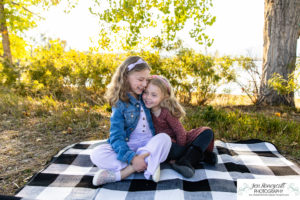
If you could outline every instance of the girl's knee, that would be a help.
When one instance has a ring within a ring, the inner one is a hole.
[[[103,160],[106,160],[109,153],[104,145],[102,146],[100,146],[96,148],[92,151],[90,155],[90,160],[91,158],[92,163],[98,167],[100,167],[101,163],[103,163]]]
[[[160,142],[164,143],[163,144],[168,146],[171,147],[172,141],[171,143],[171,139],[169,135],[165,133],[159,133],[158,135],[160,138]]]
[[[211,138],[209,139],[212,140],[214,139],[214,131],[213,133],[212,129],[207,129],[205,130],[201,133],[203,137],[205,134],[205,137]]]
[[[90,155],[90,159],[93,164],[94,165],[98,166],[97,163],[96,157],[92,154]]]
[[[91,152],[90,157],[91,161],[94,165],[98,166],[98,161],[102,159],[99,159],[99,153],[96,148],[95,150]]]

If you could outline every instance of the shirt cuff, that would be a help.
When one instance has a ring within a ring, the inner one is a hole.
[[[127,160],[127,163],[130,164],[131,164],[131,162],[135,156],[137,154],[135,152],[130,150],[130,151],[127,152],[124,157],[125,159],[123,160]]]

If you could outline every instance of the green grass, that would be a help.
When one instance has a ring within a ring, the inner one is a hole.
[[[228,110],[223,107],[219,108],[211,106],[186,106],[187,115],[183,120],[184,127],[188,130],[202,126],[208,126],[212,128],[216,134],[216,139],[220,139],[226,141],[234,141],[251,139],[255,138],[271,142],[277,146],[280,151],[291,156],[296,159],[300,160],[300,123],[296,121],[268,114],[264,114],[254,111],[249,113],[239,109]],[[36,97],[36,98],[16,95],[12,90],[5,89],[1,89],[0,96],[0,115],[5,116],[15,121],[16,126],[22,126],[21,119],[27,118],[39,120],[39,130],[48,130],[58,132],[65,132],[70,130],[74,133],[81,134],[86,131],[95,130],[101,126],[109,127],[109,108],[106,104],[102,105],[94,105],[74,99],[68,99],[64,101],[60,101],[56,100],[50,96]],[[103,135],[103,138],[107,137],[109,133]]]
[[[296,159],[300,160],[300,123],[292,120],[286,120],[274,115],[270,116],[260,113],[255,112],[251,113],[245,113],[241,110],[227,111],[221,108],[215,108],[211,106],[207,106],[205,107],[187,107],[186,109],[187,115],[183,121],[184,126],[187,130],[201,126],[208,126],[212,128],[216,134],[216,138],[227,141],[235,141],[251,139],[259,139],[270,142],[276,145],[279,150],[284,153],[290,155]]]
[[[37,119],[40,123],[40,129],[43,130],[60,131],[71,130],[74,132],[87,131],[91,129],[99,127],[101,120],[106,117],[104,112],[102,112],[102,106],[91,105],[86,102],[81,102],[75,99],[70,99],[65,101],[61,101],[53,99],[52,96],[35,97],[35,98],[27,96],[21,96],[16,94],[11,90],[7,89],[3,89],[0,93],[0,115],[10,118],[16,122],[16,125],[21,123],[26,118]]]

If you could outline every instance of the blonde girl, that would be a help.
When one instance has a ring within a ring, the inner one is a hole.
[[[156,183],[160,178],[160,163],[166,160],[171,146],[171,139],[165,132],[156,136],[150,112],[142,100],[141,95],[147,85],[147,81],[151,69],[147,63],[140,57],[136,56],[132,56],[127,58],[117,69],[113,76],[110,84],[107,89],[106,97],[109,103],[112,107],[110,134],[107,144],[100,145],[92,152],[90,157],[92,162],[99,168],[98,172],[94,175],[93,181],[93,185],[97,186],[107,183],[119,181],[125,178],[135,172],[143,172],[146,179],[152,178]]]
[[[214,166],[217,162],[217,158],[216,153],[212,152],[214,144],[214,132],[208,127],[201,127],[188,131],[185,130],[180,121],[180,118],[185,116],[185,111],[174,95],[173,89],[167,79],[161,76],[154,75],[149,78],[148,85],[143,94],[143,99],[147,108],[151,109],[152,118],[156,132],[158,133],[163,132],[168,134],[172,140],[172,146],[167,160],[175,160],[175,162],[171,162],[171,166],[177,171],[185,177],[189,178],[193,176],[195,172],[194,168],[199,162],[203,161]]]

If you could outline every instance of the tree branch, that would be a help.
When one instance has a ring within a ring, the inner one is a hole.
[[[20,3],[10,2],[14,5],[15,5],[19,6],[25,10],[26,11],[34,15],[35,15],[41,19],[45,20],[45,18],[31,11],[25,7],[19,4]]]

